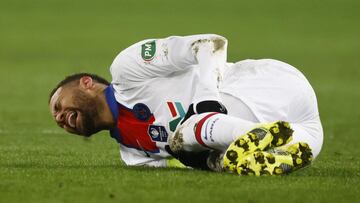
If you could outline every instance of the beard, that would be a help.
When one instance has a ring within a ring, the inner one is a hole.
[[[74,105],[78,107],[75,109],[79,111],[82,118],[81,121],[82,128],[82,132],[78,132],[82,135],[86,137],[89,137],[94,134],[101,130],[97,125],[97,121],[99,121],[99,110],[98,110],[101,104],[97,98],[92,97],[84,92],[80,90],[76,90],[74,93]]]

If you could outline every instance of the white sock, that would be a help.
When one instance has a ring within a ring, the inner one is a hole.
[[[235,139],[244,134],[250,130],[255,127],[256,123],[219,113],[204,113],[202,114],[194,115],[186,121],[182,125],[179,129],[183,136],[183,149],[187,151],[201,151],[205,149],[217,149],[215,150],[225,151],[228,147]]]

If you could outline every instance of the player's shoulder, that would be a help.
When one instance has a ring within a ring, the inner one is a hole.
[[[156,39],[146,39],[135,43],[121,51],[114,59],[110,67],[110,72],[115,72],[119,73],[128,69],[131,69],[140,65],[142,61],[141,58],[141,49],[140,47],[148,42],[154,41]]]
[[[132,59],[135,57],[139,56],[141,53],[139,49],[141,47],[146,45],[147,44],[154,42],[157,39],[146,39],[135,43],[128,47],[123,50],[115,57],[114,62],[126,62],[126,60]]]

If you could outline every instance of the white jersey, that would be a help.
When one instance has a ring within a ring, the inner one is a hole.
[[[208,34],[204,35],[196,35],[184,37],[174,36],[163,39],[152,39],[144,40],[133,45],[123,51],[116,57],[111,66],[112,83],[116,100],[127,111],[134,114],[136,118],[145,124],[147,128],[141,131],[127,131],[135,141],[126,143],[119,138],[121,158],[128,165],[166,166],[166,158],[171,156],[165,150],[168,138],[174,131],[177,125],[184,116],[193,100],[194,93],[200,76],[197,70],[199,60],[207,60],[196,55],[200,51],[193,47],[195,42],[201,40],[221,39],[226,44],[226,39],[217,35]],[[288,120],[288,107],[289,103],[295,102],[296,92],[286,100],[279,100],[274,94],[281,95],[281,88],[293,83],[300,92],[308,84],[304,76],[297,70],[289,66],[278,65],[277,68],[269,68],[270,66],[284,63],[273,60],[247,60],[235,64],[227,63],[224,70],[223,81],[219,86],[220,93],[225,93],[238,98],[249,107],[259,121],[266,121],[276,119]],[[261,91],[265,86],[269,91]],[[276,115],[271,114],[275,111],[279,110]],[[276,77],[268,77],[269,73]],[[130,120],[128,128],[132,127]],[[274,85],[269,88],[269,83]],[[121,128],[127,128],[125,124]]]

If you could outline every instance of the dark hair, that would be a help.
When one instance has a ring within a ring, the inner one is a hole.
[[[90,77],[97,82],[100,83],[107,85],[110,85],[110,83],[105,79],[95,74],[87,73],[77,73],[68,76],[57,84],[55,88],[51,91],[49,99],[49,103],[51,98],[57,90],[59,88],[65,85],[78,80],[82,77],[86,76]]]

